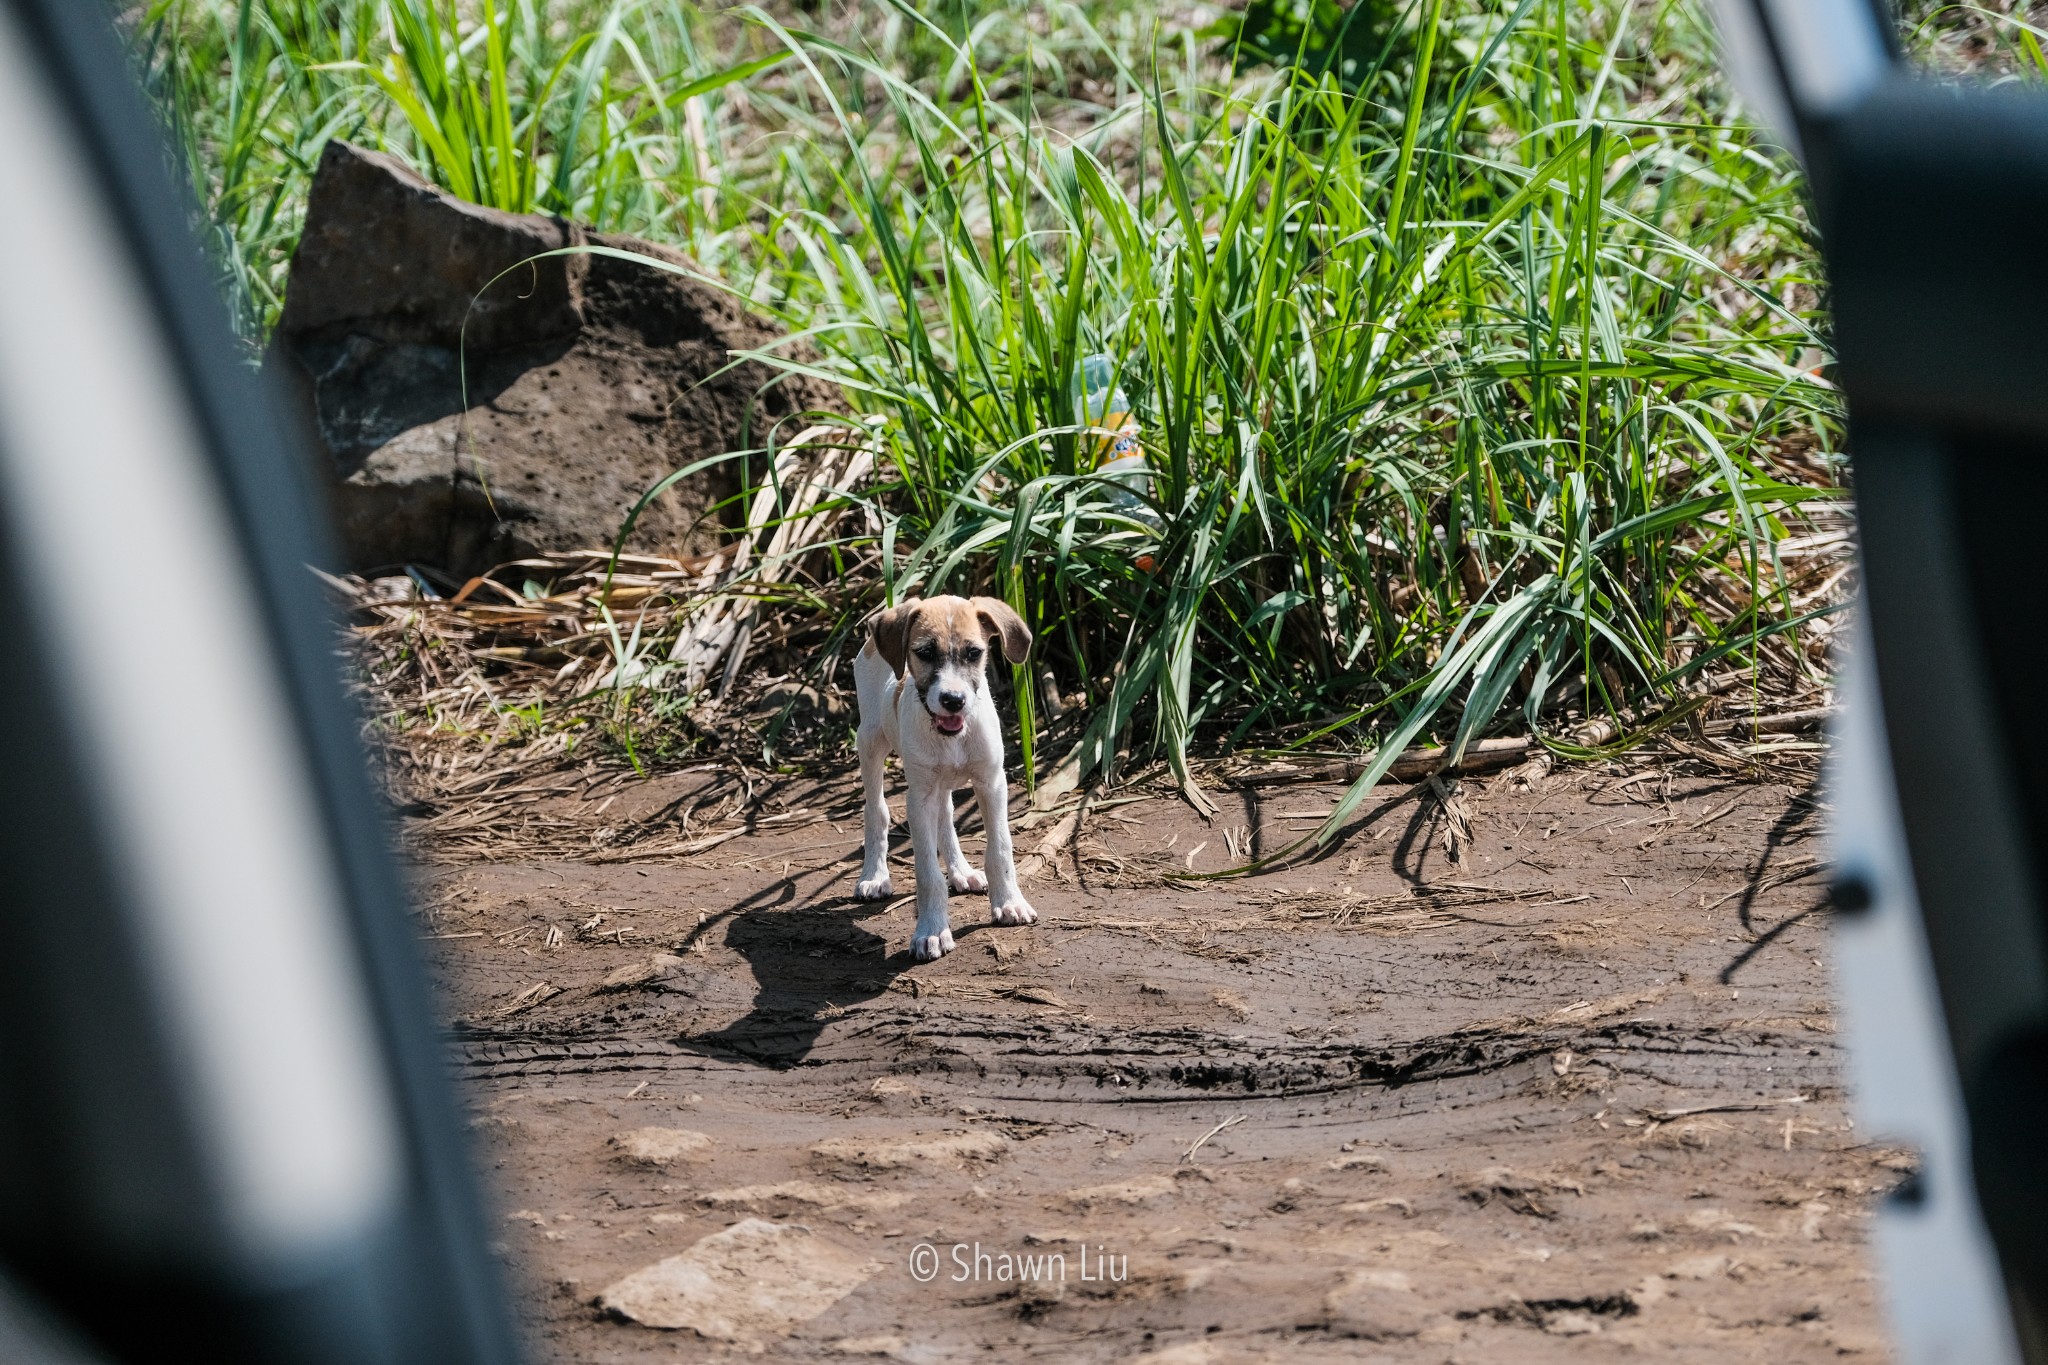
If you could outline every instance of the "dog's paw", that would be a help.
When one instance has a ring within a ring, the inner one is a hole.
[[[1038,914],[1019,893],[1004,903],[991,906],[991,922],[998,925],[1024,925],[1036,922]]]
[[[984,873],[963,862],[959,867],[948,870],[947,876],[950,887],[956,893],[984,892],[989,884]]]
[[[918,961],[933,961],[953,950],[955,945],[950,929],[943,929],[935,934],[916,934],[912,943],[913,956]]]
[[[854,891],[856,899],[864,901],[886,900],[894,895],[891,876],[885,871],[879,877],[859,880]]]

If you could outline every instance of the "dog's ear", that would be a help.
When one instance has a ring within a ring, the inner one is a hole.
[[[1002,599],[982,596],[970,599],[969,604],[977,613],[985,637],[1001,636],[1004,658],[1013,665],[1025,663],[1032,641],[1031,632],[1017,613]]]
[[[911,630],[922,603],[914,599],[901,605],[874,613],[866,622],[869,641],[891,668],[893,675],[901,676],[907,663]]]

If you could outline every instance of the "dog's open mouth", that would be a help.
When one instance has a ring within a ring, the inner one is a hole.
[[[965,715],[946,713],[931,713],[932,723],[941,734],[950,735],[957,735],[964,729]]]

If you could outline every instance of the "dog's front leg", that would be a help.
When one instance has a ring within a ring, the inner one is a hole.
[[[948,915],[948,887],[942,862],[946,838],[940,822],[949,818],[952,794],[931,777],[914,773],[907,766],[909,822],[916,879],[917,916],[913,932],[912,951],[918,961],[929,961],[941,957],[955,947]]]
[[[992,778],[975,780],[975,792],[986,829],[987,846],[985,866],[989,887],[991,922],[1000,925],[1021,925],[1036,922],[1036,912],[1023,896],[1018,885],[1007,813],[1007,785],[999,765]]]
[[[890,817],[885,792],[885,770],[889,743],[878,727],[873,733],[865,731],[859,736],[859,756],[864,789],[864,844],[862,870],[856,888],[856,898],[862,900],[884,900],[894,895],[887,863]]]
[[[944,861],[949,884],[954,893],[983,892],[988,884],[984,874],[972,868],[960,846],[953,806],[952,794],[949,790],[944,797],[942,833],[944,837]]]

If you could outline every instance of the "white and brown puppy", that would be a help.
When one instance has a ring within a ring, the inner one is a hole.
[[[912,947],[917,960],[934,960],[954,948],[948,913],[948,891],[989,891],[992,923],[1010,925],[1034,923],[1037,915],[1018,889],[1007,814],[1007,784],[998,716],[987,686],[986,665],[992,640],[1000,640],[1003,656],[1014,665],[1026,659],[1032,636],[1016,612],[998,598],[947,596],[916,600],[877,613],[867,621],[868,639],[853,664],[860,712],[858,746],[865,792],[865,848],[857,898],[882,899],[894,894],[887,864],[889,812],[884,793],[884,763],[889,752],[901,755],[907,789],[907,818],[915,868],[917,914]],[[972,786],[987,830],[986,876],[970,867],[959,845],[953,817],[953,791]]]

